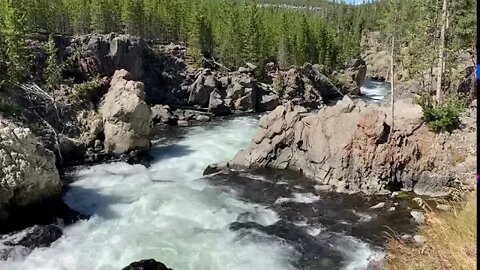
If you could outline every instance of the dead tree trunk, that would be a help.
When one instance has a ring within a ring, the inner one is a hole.
[[[444,67],[444,62],[445,40],[445,34],[447,19],[447,0],[443,0],[442,13],[441,27],[439,52],[438,57],[437,73],[436,90],[436,97],[437,105],[440,105],[442,101],[442,83]]]
[[[392,116],[391,123],[391,130],[393,133],[394,129],[394,114],[395,106],[394,108],[395,96],[395,91],[394,68],[394,62],[395,42],[395,35],[392,35],[391,39],[391,51],[390,72],[391,96],[391,118]]]

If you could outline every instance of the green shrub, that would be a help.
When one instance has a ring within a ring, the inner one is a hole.
[[[97,77],[93,79],[93,80],[79,84],[74,85],[71,90],[71,95],[76,98],[80,100],[90,99],[99,92],[100,92],[102,87],[103,87],[103,83],[101,79]]]
[[[466,110],[465,102],[460,96],[456,95],[452,95],[445,100],[444,103],[439,106],[432,106],[433,103],[430,97],[421,97],[416,101],[423,107],[424,119],[428,127],[433,131],[436,132],[446,131],[450,132],[453,130],[458,128],[460,124],[460,115]]]

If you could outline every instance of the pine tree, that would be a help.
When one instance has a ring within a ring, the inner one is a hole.
[[[222,2],[222,6],[220,8],[220,13],[218,19],[221,25],[218,26],[219,30],[216,40],[216,44],[218,48],[218,53],[223,64],[230,68],[238,67],[241,63],[241,55],[237,52],[241,51],[243,42],[241,34],[240,21],[237,3],[227,0]]]
[[[92,21],[91,16],[91,6],[89,0],[66,0],[64,4],[65,6],[69,7],[68,12],[69,12],[69,16],[71,28],[73,33],[82,34],[90,33]]]
[[[314,63],[318,61],[318,55],[315,46],[315,42],[312,35],[311,31],[305,16],[302,16],[301,22],[300,22],[298,31],[296,39],[296,65],[302,65],[307,62]]]
[[[189,54],[192,59],[192,62],[198,66],[201,66],[203,61],[203,57],[210,58],[213,54],[213,35],[210,21],[209,21],[205,15],[205,4],[201,3],[195,10],[191,20],[189,38]]]
[[[280,27],[278,50],[278,54],[277,58],[279,67],[283,69],[287,68],[288,67],[292,64],[292,42],[289,35],[289,31],[287,18],[285,14],[282,14],[281,22]]]
[[[118,22],[120,21],[121,7],[118,7],[117,3],[112,0],[94,0],[91,5],[92,9],[91,11],[92,19],[92,27],[95,32],[100,33],[108,33],[113,32],[118,30]]]
[[[4,25],[2,31],[2,35],[4,38],[4,55],[6,62],[7,83],[11,85],[20,81],[22,71],[25,60],[23,50],[25,46],[24,36],[25,38],[27,13],[24,8],[25,4],[23,0],[7,0],[4,11]]]
[[[242,53],[244,61],[252,63],[258,65],[264,60],[262,54],[262,50],[261,33],[259,15],[257,4],[255,1],[245,4],[243,10],[245,23],[243,32],[244,34],[243,41],[244,39],[244,47]]]
[[[62,81],[62,73],[63,69],[61,64],[60,66],[58,62],[57,51],[54,41],[53,37],[50,35],[49,39],[45,47],[45,51],[48,55],[46,64],[46,68],[44,72],[44,86],[45,90],[50,91],[55,99],[55,90]]]
[[[144,4],[143,0],[129,0],[124,2],[122,16],[122,20],[126,28],[126,32],[133,35],[143,36],[144,22],[143,24],[145,14],[144,9]]]
[[[447,25],[448,9],[448,0],[443,0],[441,20],[441,31],[439,42],[439,52],[437,69],[436,86],[436,99],[437,105],[441,105],[442,99],[442,82],[444,70],[445,48],[445,33]]]

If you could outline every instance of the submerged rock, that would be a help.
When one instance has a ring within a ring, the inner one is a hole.
[[[149,259],[147,260],[143,260],[136,262],[132,263],[126,267],[121,270],[171,270],[173,269],[169,268],[162,263],[157,261],[153,259]]]
[[[100,110],[104,122],[105,148],[107,152],[117,154],[127,153],[135,150],[141,152],[148,151],[151,146],[149,135],[150,131],[151,110],[144,100],[145,96],[143,83],[136,81],[132,81],[130,73],[125,70],[120,70],[115,72],[111,82],[111,87],[101,103]]]
[[[385,206],[385,202],[381,202],[369,208],[374,209],[379,209],[384,207]]]
[[[23,128],[0,116],[0,222],[8,218],[10,209],[18,207],[23,207],[56,196],[60,193],[62,186],[61,180],[55,164],[55,157],[53,153],[45,148],[31,132],[29,128]]]
[[[63,235],[62,229],[55,225],[36,225],[32,227],[16,233],[0,237],[0,260],[14,259],[18,259],[27,255],[37,248],[48,247]]]
[[[36,225],[31,228],[26,229],[19,233],[14,235],[18,236],[13,239],[5,241],[4,244],[8,246],[19,245],[23,246],[27,248],[32,249],[40,247],[47,247],[61,237],[63,233],[61,228],[55,225]]]

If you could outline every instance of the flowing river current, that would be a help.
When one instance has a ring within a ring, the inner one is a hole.
[[[386,83],[381,81],[369,80],[367,79],[361,88],[361,92],[363,95],[361,98],[368,103],[372,103],[381,104],[384,100],[385,96],[389,94],[391,89],[389,83]]]
[[[273,171],[239,171],[203,178],[202,174],[207,165],[232,158],[239,150],[248,146],[258,123],[259,116],[244,116],[214,122],[173,132],[166,141],[161,142],[150,152],[154,158],[150,167],[120,163],[103,164],[75,171],[75,178],[64,197],[65,202],[74,209],[92,217],[64,228],[64,235],[49,247],[36,249],[26,257],[19,257],[0,262],[0,270],[119,270],[134,261],[153,258],[176,270],[217,270],[344,269],[368,269],[369,260],[377,260],[382,257],[383,232],[391,229],[405,231],[411,230],[406,206],[385,197],[320,193],[315,190],[311,182],[293,173]],[[381,209],[370,208],[380,202],[387,204]]]

